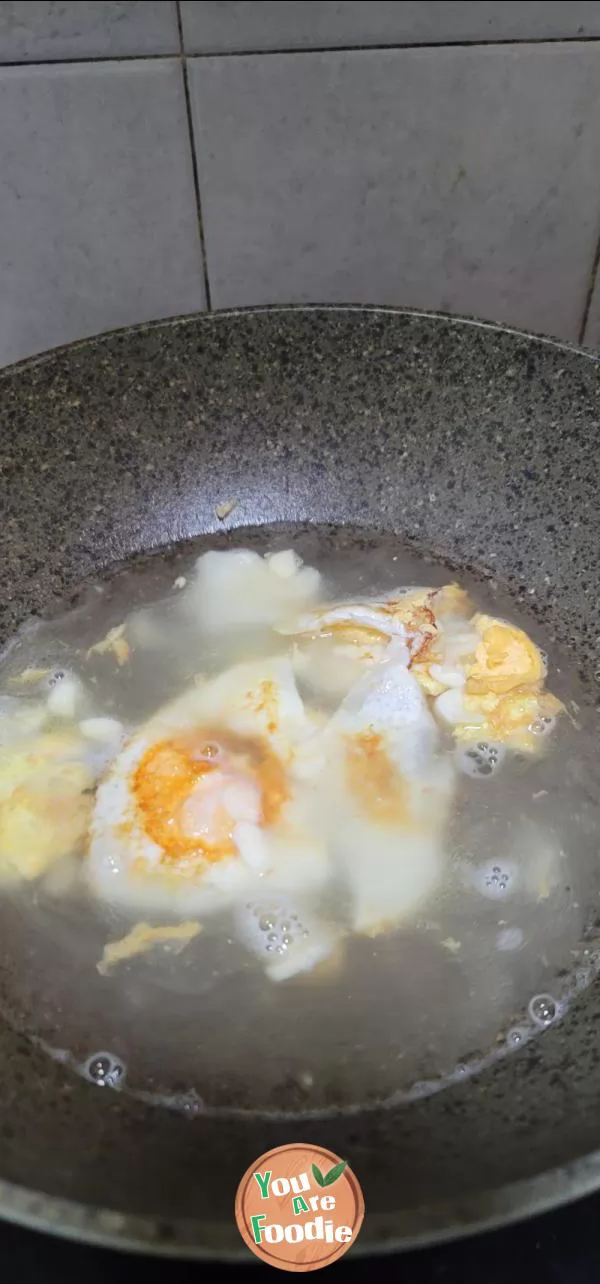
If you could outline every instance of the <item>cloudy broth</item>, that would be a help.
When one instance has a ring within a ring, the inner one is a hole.
[[[310,781],[314,844],[326,850],[327,875],[302,885],[302,868],[291,890],[246,890],[224,903],[163,904],[110,894],[110,879],[93,888],[87,875],[90,824],[78,844],[32,878],[3,878],[0,889],[1,997],[10,1020],[74,1070],[104,1085],[192,1114],[205,1110],[279,1112],[353,1110],[436,1091],[522,1044],[560,1018],[575,992],[596,973],[594,926],[600,912],[597,864],[600,830],[596,753],[598,720],[565,656],[496,587],[411,554],[389,537],[272,530],[238,533],[234,547],[270,554],[292,550],[322,575],[311,609],[351,601],[379,602],[400,588],[439,588],[457,580],[477,611],[523,629],[547,655],[545,686],[564,706],[560,716],[533,719],[541,751],[508,747],[485,733],[459,743],[452,725],[431,721],[434,696],[425,693],[413,788],[430,790],[430,811],[441,810],[413,871],[418,882],[422,861],[432,861],[430,884],[389,922],[378,923],[366,881],[371,866],[376,880],[380,817],[395,841],[390,800],[379,776],[361,848],[351,813]],[[0,660],[0,862],[3,810],[11,796],[11,755],[35,747],[36,737],[108,721],[121,726],[121,738],[111,746],[91,734],[84,742],[91,782],[80,791],[93,809],[116,759],[165,705],[181,702],[236,665],[293,658],[293,688],[321,737],[342,704],[349,710],[339,736],[358,736],[361,752],[352,807],[373,766],[371,696],[347,706],[335,637],[282,632],[260,620],[216,630],[200,628],[191,593],[201,545],[146,559],[84,589],[73,604],[44,621],[29,621]],[[105,946],[126,937],[134,925],[172,926],[185,921],[197,926],[187,940],[168,939],[103,968]],[[316,964],[276,975],[276,960],[317,943]],[[247,744],[229,734],[223,744],[237,766],[248,758]],[[72,706],[49,695],[74,681]],[[398,863],[408,859],[398,819]],[[402,730],[401,753],[411,756],[411,736]],[[24,722],[19,741],[11,730],[15,716]],[[330,739],[324,739],[324,770],[329,771]],[[362,679],[349,669],[349,688]],[[219,727],[210,726],[219,753]],[[347,864],[345,846],[357,847]]]

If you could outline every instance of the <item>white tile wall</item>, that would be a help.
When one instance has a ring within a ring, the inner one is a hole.
[[[271,0],[244,0],[240,2],[183,0],[181,7],[186,48],[189,53],[208,52],[258,51],[349,46],[536,39],[600,37],[600,5],[593,0],[438,0],[392,0],[387,2],[298,0],[276,3]]]
[[[129,63],[103,63],[0,69],[0,365],[74,339],[118,326],[200,308],[204,305],[201,261],[180,65],[178,59]]]
[[[294,301],[404,304],[470,314],[571,338],[577,337],[597,237],[600,197],[600,44],[554,44],[289,54],[191,60],[190,71],[209,273],[215,306]]]
[[[0,62],[12,62],[177,53],[179,46],[176,5],[168,0],[151,0],[141,3],[129,0],[90,2],[53,3],[40,0],[19,0],[15,4],[2,1],[0,5]]]
[[[204,307],[268,302],[361,301],[444,308],[577,339],[600,345],[600,281],[587,308],[600,226],[600,1],[374,0],[276,0],[229,3],[147,0],[4,3],[0,0],[0,364],[106,328]]]

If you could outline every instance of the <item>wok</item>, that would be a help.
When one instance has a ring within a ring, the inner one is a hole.
[[[1,382],[2,641],[30,613],[47,611],[85,581],[132,558],[200,535],[224,545],[245,542],[244,530],[269,524],[310,525],[318,548],[363,540],[375,531],[484,577],[494,575],[518,602],[524,597],[548,630],[569,648],[592,701],[600,675],[600,511],[596,500],[600,435],[600,368],[596,357],[556,343],[474,322],[386,309],[306,308],[257,310],[192,317],[113,333],[60,350],[4,372]],[[146,1106],[121,1092],[101,1091],[50,1059],[26,1034],[0,1020],[0,1212],[8,1218],[85,1239],[207,1257],[246,1255],[233,1220],[234,1188],[250,1163],[270,1147],[304,1137],[345,1156],[363,1183],[367,1213],[359,1244],[363,1253],[457,1235],[551,1207],[600,1186],[600,988],[590,986],[561,1022],[484,1072],[443,1092],[392,1110],[309,1121],[183,1115]],[[0,939],[0,1012],[10,1003],[14,963]],[[214,508],[234,496],[238,502],[224,530]]]

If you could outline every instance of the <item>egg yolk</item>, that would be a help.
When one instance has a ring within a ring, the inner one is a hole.
[[[563,704],[548,691],[541,694],[524,685],[500,696],[484,698],[478,701],[476,697],[466,697],[466,707],[485,714],[487,720],[483,725],[459,728],[457,738],[469,738],[468,733],[474,731],[482,736],[526,750],[540,749],[540,739],[531,728],[541,718],[556,718],[563,710]]]
[[[187,858],[202,857],[212,862],[238,855],[235,837],[236,824],[247,820],[265,828],[277,820],[288,793],[283,766],[265,742],[208,731],[203,735],[183,736],[159,742],[149,748],[139,762],[133,780],[133,793],[145,833],[162,849],[164,860],[171,863]]]
[[[468,671],[466,687],[467,694],[480,694],[487,692],[503,694],[523,685],[536,686],[543,681],[545,675],[543,662],[537,647],[523,631],[517,628],[483,615],[474,616],[473,623],[481,640],[476,648],[474,661]]]
[[[389,637],[383,628],[379,630],[374,624],[363,624],[358,621],[349,621],[342,620],[329,623],[321,632],[320,636],[333,636],[339,643],[357,644],[361,645],[368,644],[374,645],[387,644]]]
[[[406,822],[408,818],[408,809],[405,786],[394,764],[388,755],[383,735],[370,731],[366,731],[346,738],[346,768],[348,784],[353,797],[364,812],[374,820],[383,823]]]
[[[74,851],[85,836],[91,805],[90,789],[93,785],[93,775],[83,759],[81,741],[67,734],[48,733],[20,751],[0,753],[0,882],[13,877],[35,879],[54,862]]]

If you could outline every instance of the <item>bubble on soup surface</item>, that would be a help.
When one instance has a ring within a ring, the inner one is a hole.
[[[243,941],[257,956],[261,957],[276,954],[280,956],[286,953],[291,945],[302,939],[308,939],[309,932],[302,922],[296,910],[284,900],[248,903],[245,911],[238,914],[238,925]]]
[[[49,675],[46,681],[47,687],[51,690],[57,686],[60,683],[66,679],[67,675],[66,670],[57,668]]]
[[[488,899],[495,900],[500,900],[509,896],[513,893],[517,879],[517,868],[512,862],[502,861],[489,861],[484,864],[474,867],[469,867],[466,873],[466,881],[468,885]]]
[[[81,1068],[81,1072],[88,1080],[101,1087],[119,1088],[123,1083],[127,1069],[124,1064],[110,1052],[100,1051],[90,1056]]]
[[[542,1027],[550,1025],[559,1014],[559,1006],[553,996],[547,993],[543,993],[533,997],[530,1002],[528,1009],[531,1019],[538,1025]]]
[[[340,935],[335,929],[285,898],[280,898],[250,902],[236,914],[236,925],[239,938],[253,954],[263,962],[268,976],[275,981],[286,980],[297,974],[310,971],[335,951]]]
[[[525,1044],[531,1037],[531,1030],[525,1026],[517,1026],[509,1030],[505,1040],[510,1048],[516,1048]]]
[[[455,749],[454,754],[459,770],[471,778],[488,779],[496,773],[502,764],[506,751],[502,745],[489,741],[481,741],[460,745]]]
[[[529,726],[528,729],[532,735],[541,738],[550,735],[556,724],[556,717],[546,715],[535,719]]]

